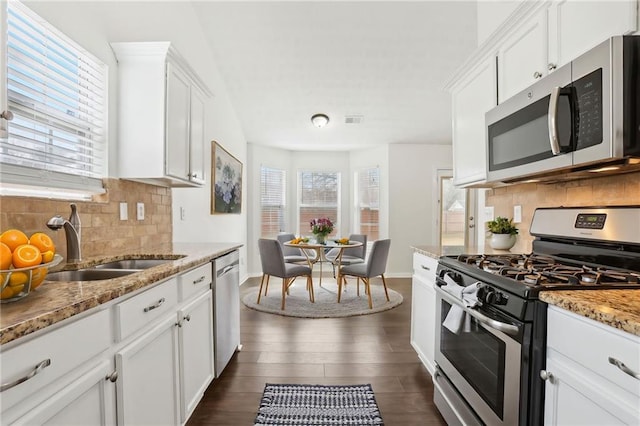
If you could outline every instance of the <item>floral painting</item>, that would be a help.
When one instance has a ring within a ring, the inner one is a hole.
[[[212,181],[211,214],[226,213],[241,213],[242,187],[242,163],[233,156],[216,142],[212,141]]]

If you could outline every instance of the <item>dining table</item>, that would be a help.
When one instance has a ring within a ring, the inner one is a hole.
[[[320,266],[319,285],[322,286],[322,263],[330,263],[337,268],[338,272],[338,280],[342,256],[345,249],[358,247],[362,246],[362,242],[356,241],[349,241],[345,243],[341,243],[336,240],[328,240],[324,243],[319,243],[312,239],[305,241],[298,241],[296,239],[283,243],[285,246],[298,248],[301,249],[307,259],[308,266],[313,270],[315,264],[319,262]],[[338,251],[333,261],[327,258],[326,254],[330,251],[336,249]],[[309,251],[315,252],[315,256],[310,255]]]

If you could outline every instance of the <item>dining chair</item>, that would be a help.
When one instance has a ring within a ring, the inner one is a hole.
[[[286,263],[284,258],[282,245],[278,240],[266,239],[259,239],[258,243],[263,273],[258,294],[257,303],[259,305],[264,284],[264,294],[266,297],[270,278],[274,276],[282,279],[282,295],[281,310],[285,310],[285,298],[296,277],[303,276],[307,278],[306,284],[310,301],[314,303],[314,293],[310,267],[305,265],[298,264]]]
[[[299,263],[303,262],[307,263],[309,259],[301,249],[293,247],[285,246],[284,247],[284,243],[288,242],[294,239],[295,235],[291,233],[281,233],[276,237],[282,248],[284,257],[286,263]]]
[[[365,287],[365,291],[368,296],[368,300],[369,308],[372,309],[372,298],[370,288],[370,279],[374,277],[381,276],[387,301],[389,301],[389,297],[384,274],[386,270],[387,261],[391,242],[390,239],[373,241],[373,243],[370,254],[366,262],[341,267],[338,274],[338,303],[340,303],[343,282],[346,283],[346,276],[354,276],[357,280],[357,295],[359,295],[359,284],[361,279],[364,283]]]
[[[348,237],[350,241],[362,242],[362,246],[349,248],[344,249],[340,261],[341,266],[351,265],[360,263],[364,263],[366,257],[367,245],[367,234],[352,234]],[[334,279],[337,265],[336,259],[340,249],[331,249],[325,256],[333,265]]]

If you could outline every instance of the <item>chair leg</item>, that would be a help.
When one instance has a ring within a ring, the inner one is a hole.
[[[260,302],[263,285],[263,284],[265,280],[265,274],[263,274],[261,279],[260,286],[257,299],[257,304],[261,303]],[[268,275],[267,277],[267,284],[268,282]],[[265,293],[266,295],[266,291],[265,289]]]
[[[363,278],[363,280],[365,284],[365,292],[367,293],[368,297],[369,310],[370,309],[372,309],[372,297],[370,287],[370,278]]]
[[[387,289],[386,281],[384,276],[382,273],[381,276],[382,279],[385,292],[387,302],[388,301],[390,301]]]
[[[267,291],[268,289],[270,276],[268,274],[266,277],[265,289],[264,294],[265,298],[267,295]]]
[[[313,283],[311,276],[307,276],[307,285],[311,302],[314,303],[315,303],[315,296],[314,292]]]
[[[288,292],[288,282],[289,280],[285,278],[283,278],[282,281],[282,295],[281,306],[281,310],[285,310],[285,298]]]
[[[339,273],[337,281],[338,286],[337,295],[337,303],[340,303],[341,299],[342,288],[343,286],[343,281],[346,282],[346,277],[340,273]]]
[[[358,277],[356,277],[357,283],[357,295],[359,298],[360,294],[359,292],[360,278]]]

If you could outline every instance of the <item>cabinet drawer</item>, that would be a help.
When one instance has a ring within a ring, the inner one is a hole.
[[[178,277],[180,296],[181,300],[184,301],[196,294],[200,293],[205,289],[210,289],[212,282],[212,264],[208,262],[208,263],[184,273]]]
[[[37,392],[67,373],[72,372],[83,364],[109,347],[112,341],[110,310],[104,310],[82,318],[42,335],[1,353],[0,360],[2,367],[0,371],[2,386],[32,375],[29,379],[1,392],[1,407],[3,412],[8,408]]]
[[[621,331],[588,318],[577,315],[551,306],[548,310],[548,322],[549,326],[547,341],[548,347],[556,350],[572,360],[631,393],[640,396],[640,380],[632,377],[624,372],[619,368],[609,362],[609,357],[617,359],[630,369],[637,373],[640,372],[640,337]],[[561,325],[556,328],[552,325]]]
[[[435,282],[436,271],[438,263],[438,260],[434,258],[415,252],[414,251],[413,258],[413,264],[414,274],[426,279],[427,279],[431,282]]]
[[[128,300],[116,305],[116,330],[118,341],[123,340],[142,327],[173,309],[177,304],[178,299],[176,278],[171,278],[163,283],[144,292]]]

